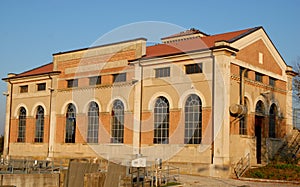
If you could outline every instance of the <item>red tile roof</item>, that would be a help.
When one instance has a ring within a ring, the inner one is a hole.
[[[229,43],[234,41],[260,28],[261,27],[254,27],[256,28],[251,28],[238,31],[230,32],[226,33],[207,36],[185,40],[180,41],[176,42],[172,42],[167,44],[160,44],[152,46],[148,46],[146,50],[146,56],[143,58],[149,58],[162,56],[175,54],[182,53],[195,50],[210,49],[208,48],[214,47],[215,42],[220,41],[228,41]]]
[[[16,75],[17,76],[10,77],[13,78],[18,78],[23,77],[36,75],[40,75],[54,72],[53,69],[53,64],[51,61],[51,63],[35,68]]]

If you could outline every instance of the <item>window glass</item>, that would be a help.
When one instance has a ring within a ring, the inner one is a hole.
[[[165,67],[167,68],[161,68],[155,69],[155,76],[156,78],[165,77],[169,77],[170,75],[170,67]]]
[[[101,84],[101,76],[93,76],[95,77],[90,77],[89,80],[89,84],[90,86],[97,85]]]
[[[19,113],[19,120],[18,133],[18,137],[17,142],[25,142],[26,126],[26,109],[23,107],[21,107]]]
[[[46,83],[39,83],[41,84],[37,84],[37,91],[42,91],[46,90]]]
[[[126,73],[121,73],[119,74],[114,74],[113,77],[113,81],[116,82],[126,82]]]
[[[20,93],[27,93],[28,91],[28,85],[23,85],[25,86],[20,86]]]
[[[78,79],[70,79],[72,80],[67,80],[67,87],[69,88],[78,87]]]
[[[202,73],[202,63],[196,63],[198,64],[193,64],[185,65],[186,74],[189,74]]]
[[[168,144],[169,142],[169,104],[168,100],[164,97],[160,97],[156,99],[156,101],[154,109],[154,138],[153,143],[158,144]]]
[[[35,137],[35,142],[43,142],[44,130],[44,110],[42,106],[39,106],[37,110],[36,118],[36,122]]]
[[[124,106],[121,100],[116,100],[113,105],[112,114],[112,143],[123,143],[124,141]]]
[[[97,103],[95,102],[91,102],[89,106],[88,117],[88,127],[87,142],[90,143],[98,143],[99,119],[99,107]]]
[[[200,98],[197,95],[193,94],[188,97],[188,98],[185,105],[185,132],[184,143],[189,144],[199,144],[201,143],[202,135],[202,106]]]

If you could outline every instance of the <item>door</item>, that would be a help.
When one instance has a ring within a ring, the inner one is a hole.
[[[256,144],[256,152],[257,164],[261,164],[261,151],[262,143],[261,145],[262,134],[262,130],[261,130],[263,118],[258,116],[255,116],[255,128]]]

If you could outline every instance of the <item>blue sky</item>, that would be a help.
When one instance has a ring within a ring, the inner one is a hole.
[[[191,1],[180,1],[176,0],[168,1],[159,0],[143,1],[134,0],[130,1],[120,1],[112,0],[104,2],[90,0],[86,1],[72,0],[55,0],[47,1],[29,0],[25,1],[7,0],[2,0],[0,3],[0,78],[6,77],[8,72],[18,73],[51,62],[53,53],[75,49],[88,47],[100,37],[109,32],[119,27],[136,22],[153,21],[165,22],[177,25],[184,28],[196,28],[208,34],[214,34],[248,28],[262,25],[288,65],[293,65],[300,53],[300,31],[299,14],[300,1],[296,0],[263,0],[241,1],[242,0],[212,1],[197,0]],[[0,134],[2,134],[4,122],[5,108],[5,97],[0,94]],[[6,91],[6,84],[1,80],[0,85],[1,93]],[[165,37],[164,33],[161,37]]]

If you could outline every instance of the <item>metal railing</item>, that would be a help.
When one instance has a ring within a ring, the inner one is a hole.
[[[235,173],[237,177],[238,178],[243,175],[246,170],[250,167],[250,153],[249,153],[247,154],[246,155],[246,156],[241,158],[237,163],[234,169]]]

